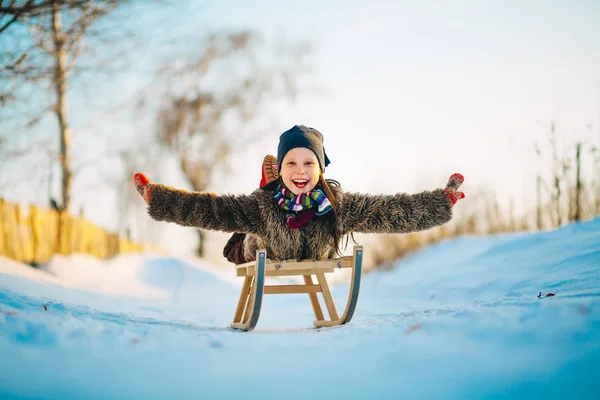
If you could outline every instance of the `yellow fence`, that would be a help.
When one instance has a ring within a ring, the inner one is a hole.
[[[103,258],[108,258],[122,253],[154,250],[149,247],[120,238],[117,234],[108,232],[79,217],[74,217],[66,213],[60,213],[51,209],[43,209],[33,206],[25,208],[19,204],[7,202],[0,198],[0,255],[33,265],[45,263],[55,254],[67,255],[73,253],[81,253]]]

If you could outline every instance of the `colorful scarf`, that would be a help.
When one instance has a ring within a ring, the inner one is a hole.
[[[285,210],[287,215],[286,219],[288,224],[291,228],[298,228],[298,213],[308,210],[313,211],[309,214],[315,214],[319,216],[323,215],[332,210],[332,206],[329,200],[321,189],[316,188],[309,192],[303,193],[296,195],[291,191],[280,185],[277,190],[275,198],[279,206]],[[300,227],[305,227],[308,223],[309,221],[302,221]]]

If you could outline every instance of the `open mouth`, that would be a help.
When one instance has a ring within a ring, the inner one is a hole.
[[[297,188],[302,189],[306,187],[308,185],[309,181],[310,180],[304,179],[299,179],[295,180],[292,180],[292,182]]]

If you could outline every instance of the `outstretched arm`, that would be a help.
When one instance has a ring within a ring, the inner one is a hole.
[[[151,183],[144,174],[138,173],[134,175],[134,184],[148,205],[148,212],[151,217],[158,221],[172,222],[184,226],[190,226],[204,229],[228,232],[251,233],[258,234],[264,231],[264,225],[260,216],[257,199],[251,195],[236,196],[232,195],[223,195],[219,196],[213,193],[205,192],[191,192]]]
[[[464,179],[461,174],[452,174],[445,189],[439,189],[413,194],[377,195],[370,195],[355,193],[343,193],[343,209],[341,214],[343,233],[357,232],[362,233],[406,233],[429,229],[447,222],[452,218],[452,206],[460,199],[465,197],[464,193],[457,191]]]

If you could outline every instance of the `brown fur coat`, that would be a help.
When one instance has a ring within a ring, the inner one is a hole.
[[[244,252],[246,260],[255,260],[257,248],[266,248],[269,259],[324,259],[336,257],[336,251],[326,216],[315,217],[306,228],[291,229],[287,226],[285,212],[275,201],[273,190],[259,189],[248,195],[218,195],[207,192],[190,192],[155,184],[148,209],[149,215],[155,220],[175,223],[181,225],[216,231],[245,233]],[[406,233],[428,229],[448,222],[452,216],[452,204],[444,190],[440,189],[413,194],[377,195],[344,192],[338,187],[331,187],[336,197],[337,222],[335,231],[339,238],[348,233]]]

